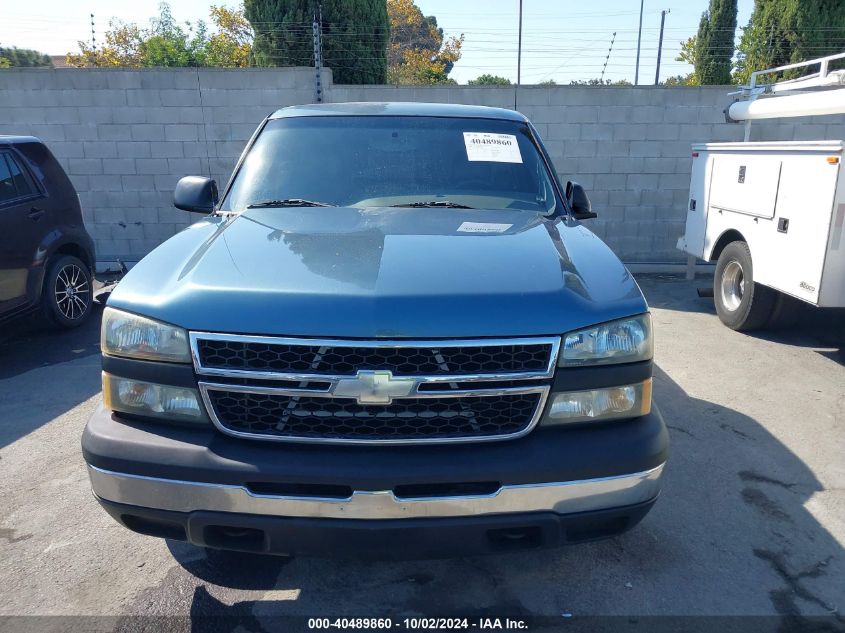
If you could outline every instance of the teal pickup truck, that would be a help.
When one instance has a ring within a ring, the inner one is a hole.
[[[534,126],[517,112],[485,107],[430,104],[361,103],[283,108],[265,119],[250,140],[221,196],[213,179],[184,177],[174,192],[174,206],[206,217],[158,247],[129,272],[109,298],[102,323],[103,403],[88,423],[81,441],[95,496],[108,513],[130,530],[212,548],[290,555],[396,558],[449,556],[553,546],[618,535],[636,524],[657,500],[668,449],[667,430],[651,400],[653,337],[648,306],[627,268],[581,221],[595,217],[583,188],[572,182],[562,187]]]

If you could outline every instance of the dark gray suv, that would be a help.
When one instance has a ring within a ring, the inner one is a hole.
[[[93,297],[94,242],[84,228],[78,195],[61,166],[47,147],[36,137],[0,135],[0,320],[20,315],[39,308],[53,325],[65,328],[78,326],[90,315]]]

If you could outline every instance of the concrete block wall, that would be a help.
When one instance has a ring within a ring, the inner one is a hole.
[[[97,242],[99,260],[137,259],[196,218],[171,207],[172,188],[181,175],[208,174],[224,184],[240,152],[262,118],[279,107],[314,101],[314,70],[305,68],[232,70],[216,69],[108,70],[104,69],[0,70],[0,133],[33,134],[47,142],[68,172],[82,198],[87,226]],[[674,246],[684,227],[691,162],[690,145],[695,142],[742,140],[743,126],[725,123],[723,111],[730,100],[728,87],[689,88],[536,86],[519,88],[516,107],[533,121],[544,140],[562,180],[577,180],[587,189],[598,217],[587,224],[628,263],[680,263],[686,259]],[[458,86],[409,87],[332,85],[330,70],[323,77],[324,101],[418,101],[477,104],[513,108],[514,88]],[[752,126],[752,140],[845,139],[845,116],[758,122]]]
[[[62,164],[79,192],[87,228],[96,242],[99,262],[112,262],[118,257],[133,262],[198,218],[172,207],[172,192],[177,180],[183,175],[210,175],[225,184],[243,147],[262,119],[278,107],[314,101],[313,71],[309,69],[256,70],[196,69],[55,69],[13,70],[0,71],[0,134],[33,134],[46,142]]]

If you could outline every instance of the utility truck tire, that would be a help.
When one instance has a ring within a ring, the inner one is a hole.
[[[714,301],[718,316],[723,323],[730,328],[739,331],[749,331],[764,327],[772,315],[777,293],[772,289],[754,282],[752,259],[747,242],[735,241],[727,245],[718,258],[714,280]]]

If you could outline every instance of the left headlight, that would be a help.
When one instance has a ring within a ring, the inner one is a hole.
[[[107,307],[103,312],[101,334],[101,349],[104,354],[147,360],[181,363],[191,363],[191,357],[187,332],[182,328],[141,316]]]
[[[653,343],[650,313],[610,322],[568,333],[564,337],[558,363],[559,367],[574,367],[588,365],[627,363],[648,360],[653,357]]]
[[[577,391],[552,394],[551,399],[542,424],[553,425],[631,418],[647,415],[651,409],[652,379],[630,385],[588,390]]]

